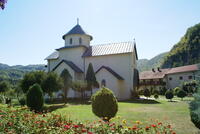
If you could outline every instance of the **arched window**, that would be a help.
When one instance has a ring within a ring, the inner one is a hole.
[[[83,44],[82,43],[82,38],[79,38],[79,45]]]
[[[70,44],[72,44],[72,38],[70,38]]]
[[[106,86],[106,80],[104,78],[101,82],[101,86],[104,87]]]

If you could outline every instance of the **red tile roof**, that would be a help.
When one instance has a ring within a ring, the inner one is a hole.
[[[140,79],[159,79],[163,78],[168,71],[170,69],[160,69],[161,71],[160,72],[156,70],[155,72],[151,71],[145,71],[140,73],[139,76]]]
[[[178,67],[172,68],[166,73],[169,74],[180,73],[184,72],[191,72],[199,70],[198,67],[198,65],[196,64],[193,65],[190,65]]]
[[[139,76],[140,79],[159,79],[164,77],[165,75],[170,74],[181,73],[185,72],[189,72],[198,71],[199,69],[197,64],[193,64],[195,65],[190,65],[178,67],[165,69],[159,69],[161,70],[160,72],[155,69],[155,72],[151,71],[145,71],[140,73]]]

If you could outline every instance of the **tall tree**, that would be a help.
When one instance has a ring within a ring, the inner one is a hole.
[[[63,85],[64,95],[64,101],[66,105],[67,95],[68,91],[71,86],[72,82],[72,77],[67,69],[64,69],[61,74],[62,75],[60,75],[63,81]]]
[[[88,70],[87,68],[86,78],[88,89],[89,90],[91,91],[91,96],[93,92],[92,91],[93,86],[94,87],[98,87],[98,82],[97,82],[93,67],[92,63],[89,63]]]
[[[10,85],[9,84],[9,83],[5,81],[1,81],[3,82],[0,82],[0,93],[4,93],[9,90]]]
[[[72,83],[72,89],[76,91],[81,93],[81,99],[84,99],[84,94],[87,89],[87,83],[84,81],[76,81]]]
[[[20,86],[24,93],[26,93],[30,87],[31,86],[36,83],[40,85],[41,86],[43,81],[44,81],[46,77],[46,73],[43,71],[34,71],[36,72],[32,72],[25,74],[25,75],[21,81],[20,84]]]
[[[45,93],[47,93],[51,99],[52,101],[53,93],[54,92],[56,92],[63,87],[62,79],[55,73],[53,72],[49,72],[47,75],[46,79],[43,81],[42,86],[43,89]]]

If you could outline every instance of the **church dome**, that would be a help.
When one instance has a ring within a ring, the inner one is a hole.
[[[65,39],[65,36],[71,35],[75,34],[86,35],[90,37],[90,41],[91,39],[92,41],[93,37],[85,32],[79,24],[78,24],[72,28],[69,32],[64,35],[63,34],[63,39]]]

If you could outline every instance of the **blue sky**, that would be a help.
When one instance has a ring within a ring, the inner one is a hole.
[[[150,59],[160,53],[168,51],[172,48],[173,45],[177,43],[184,34],[188,28],[200,22],[200,1],[198,0],[122,0],[54,0],[8,0],[5,10],[0,11],[0,63],[5,63],[11,65],[22,64],[20,65],[37,64],[46,64],[45,58],[57,48],[64,46],[64,40],[62,39],[62,35],[69,31],[76,23],[77,16],[79,18],[80,24],[86,32],[93,36],[93,40],[90,44],[98,44],[114,42],[132,41],[135,37],[136,40],[139,58],[146,58]]]

